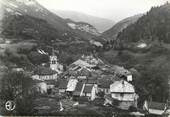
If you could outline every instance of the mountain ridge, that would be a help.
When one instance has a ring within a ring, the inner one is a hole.
[[[60,17],[72,19],[73,21],[80,22],[78,21],[86,22],[94,26],[100,33],[103,32],[108,29],[112,27],[115,23],[114,21],[107,19],[94,16],[83,13],[78,12],[74,11],[69,11],[59,10],[55,10],[51,9],[52,12],[60,16]]]
[[[108,39],[108,40],[112,40],[116,39],[117,36],[119,32],[120,32],[124,29],[129,25],[134,23],[144,14],[137,14],[139,15],[135,15],[124,19],[116,23],[113,27],[102,33],[102,36]]]

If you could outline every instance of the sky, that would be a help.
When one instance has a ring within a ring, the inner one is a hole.
[[[144,13],[148,11],[152,6],[157,6],[163,4],[167,1],[170,1],[170,0],[37,0],[38,2],[44,6],[49,9],[60,10],[66,10],[80,12],[91,15],[104,18],[109,19],[116,21],[118,21],[130,16],[132,16],[140,13]]]

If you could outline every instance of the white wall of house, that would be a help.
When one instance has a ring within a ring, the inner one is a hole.
[[[136,106],[135,102],[131,101],[123,101],[121,102],[120,102],[118,107],[125,110],[128,110],[130,106],[136,107],[134,106]]]
[[[43,82],[39,82],[41,83],[37,83],[36,87],[38,92],[43,93],[47,93],[47,84]]]
[[[130,74],[131,75],[127,75],[127,81],[132,81],[133,79],[132,80],[132,75]]]
[[[57,79],[58,74],[57,76],[57,74],[52,74],[54,75],[33,75],[32,77],[33,79],[44,80],[52,80]]]
[[[153,109],[149,109],[149,112],[150,114],[161,115],[166,111],[163,110]]]
[[[92,92],[86,93],[82,93],[81,96],[86,96],[90,98],[90,100],[94,100],[96,97],[96,89],[94,85],[91,91]]]
[[[75,89],[78,82],[78,80],[76,79],[70,79],[68,83],[66,91],[73,92]]]
[[[134,101],[135,99],[135,94],[133,93],[127,93],[129,94],[123,93],[111,93],[112,98],[122,101]]]
[[[119,101],[118,107],[122,109],[127,109],[125,110],[129,109],[130,106],[132,106],[136,107],[137,105],[137,100],[138,96],[135,92],[135,90],[132,84],[128,83],[127,81],[121,80],[122,81],[117,81],[110,85],[110,89],[111,95],[112,98]]]
[[[55,87],[54,85],[47,85],[47,89],[51,89]]]
[[[60,93],[65,93],[66,89],[59,89],[59,93],[62,94]]]
[[[96,90],[95,85],[92,89],[91,94],[91,100],[94,100],[96,97]]]

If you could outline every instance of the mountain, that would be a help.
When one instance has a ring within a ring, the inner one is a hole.
[[[113,27],[104,32],[103,32],[102,36],[106,38],[111,39],[111,40],[116,38],[119,32],[120,32],[124,29],[131,24],[135,23],[142,15],[143,14],[138,14],[140,15],[137,15],[130,17],[127,18],[122,20],[114,25]]]
[[[141,97],[144,93],[140,95],[143,87],[148,92],[147,96],[152,98],[153,101],[164,102],[168,99],[169,90],[169,86],[168,82],[170,81],[170,29],[170,4],[168,3],[167,3],[161,6],[153,7],[152,6],[151,10],[141,17],[134,23],[128,26],[119,33],[115,41],[114,42],[114,49],[102,53],[101,56],[104,58],[112,64],[117,64],[123,66],[127,68],[133,68],[137,70],[140,74],[138,77],[133,77],[136,88],[136,89],[140,91],[137,91],[140,96]]]
[[[78,12],[73,11],[69,11],[55,10],[50,10],[52,11],[56,14],[63,18],[68,18],[74,21],[79,22],[86,22],[92,25],[101,33],[107,30],[112,27],[115,23],[114,21],[106,19],[93,16]]]
[[[11,14],[20,15],[26,15],[41,19],[42,19],[46,21],[50,24],[54,26],[57,30],[69,30],[68,26],[67,25],[63,19],[56,15],[52,13],[39,4],[36,0],[1,0],[1,4],[3,5],[5,11]]]
[[[170,42],[170,20],[169,22],[170,16],[170,4],[168,3],[167,3],[164,5],[156,7],[152,7],[150,11],[145,15],[140,18],[139,19],[137,22],[131,25],[130,25],[119,34],[117,38],[122,44],[129,43],[137,43],[141,42],[149,44],[152,44],[153,42],[164,43],[169,44]]]
[[[94,35],[99,36],[100,34],[95,27],[90,24],[83,22],[77,22],[73,21],[70,19],[66,19],[66,21],[69,27],[70,27],[75,30],[84,32]]]
[[[96,34],[94,34],[95,32],[91,32],[89,31],[94,31],[96,29],[92,30],[90,29],[91,27],[87,27],[85,31],[79,28],[80,29],[75,30],[69,26],[67,20],[64,19],[51,12],[42,6],[35,0],[1,0],[1,3],[3,6],[4,11],[6,16],[15,15],[17,15],[19,17],[26,16],[43,20],[45,21],[52,27],[56,30],[56,32],[60,33],[60,35],[64,35],[66,33],[70,33],[70,35],[74,35],[73,37],[77,38],[81,38],[86,40],[88,41],[90,40],[98,34],[97,29],[96,32]],[[88,32],[87,30],[89,28],[89,30]]]
[[[26,56],[27,60],[29,54],[32,51],[35,51],[35,48],[40,48],[49,53],[52,47],[53,48],[61,53],[58,56],[63,64],[70,63],[77,59],[77,58],[83,54],[90,53],[93,51],[94,47],[92,42],[102,42],[103,40],[97,37],[98,33],[96,29],[91,25],[87,23],[83,22],[76,22],[68,19],[64,19],[51,12],[42,6],[35,0],[0,0],[0,4],[3,12],[0,12],[0,16],[4,16],[0,20],[0,39],[6,42],[12,42],[7,44],[7,48],[12,51],[12,55],[17,55],[18,59],[20,59],[20,54]],[[36,45],[33,50],[31,46],[26,49],[27,54],[23,53],[17,53],[18,50],[22,50],[23,46],[20,43]]]

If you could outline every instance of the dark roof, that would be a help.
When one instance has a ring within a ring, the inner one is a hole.
[[[50,68],[39,66],[39,68],[38,66],[34,72],[35,74],[40,75],[53,75],[57,73],[57,72],[53,70]]]
[[[83,93],[91,93],[93,86],[94,85],[86,85],[84,88]]]
[[[45,83],[48,85],[56,85],[58,83],[54,80],[45,80]]]
[[[88,79],[86,83],[87,84],[97,84],[97,79]]]
[[[85,68],[84,68],[78,73],[85,76],[89,76],[91,74],[90,71]]]
[[[83,86],[83,83],[79,82],[78,82],[76,86],[75,91],[81,91]]]
[[[81,96],[80,95],[83,85],[83,83],[79,82],[77,84],[74,92],[73,95],[77,96]]]
[[[99,79],[98,82],[98,87],[103,88],[110,88],[110,86],[112,83],[112,81],[108,79]]]
[[[151,109],[164,110],[166,105],[165,103],[155,102],[149,102],[148,106],[150,110]]]
[[[64,79],[63,79],[59,81],[59,89],[67,89],[67,87],[68,81]]]

